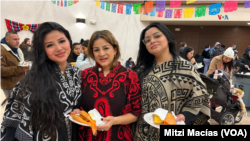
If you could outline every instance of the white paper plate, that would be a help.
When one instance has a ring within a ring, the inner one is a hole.
[[[159,124],[155,124],[153,121],[152,116],[154,113],[152,112],[150,113],[148,113],[144,115],[144,119],[147,123],[156,128],[160,129],[160,125]],[[175,123],[177,124],[175,125],[185,125],[185,122],[183,121],[179,121]],[[176,118],[176,117],[174,114],[175,118]]]
[[[69,118],[71,121],[77,124],[84,126],[90,127],[90,125],[78,122],[74,120],[71,116],[70,114]]]

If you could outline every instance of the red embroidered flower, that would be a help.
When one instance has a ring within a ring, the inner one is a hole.
[[[82,79],[85,79],[88,73],[88,71],[86,69],[81,72],[82,76]]]
[[[135,72],[131,71],[129,73],[129,79],[131,79],[131,84],[135,84],[138,83],[139,80],[137,74]]]

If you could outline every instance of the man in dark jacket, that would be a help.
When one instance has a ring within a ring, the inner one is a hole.
[[[223,54],[225,50],[223,49],[225,48],[222,48],[219,42],[216,42],[214,46],[214,47],[211,48],[210,53],[210,58],[212,62],[212,59],[216,56]]]
[[[241,68],[237,71],[239,72],[250,72],[249,68],[250,64],[250,47],[247,47],[246,51],[245,49],[245,54],[237,61],[235,66],[236,66]]]
[[[135,63],[133,62],[131,56],[126,62],[126,67],[130,69],[132,69],[134,67]]]
[[[25,73],[28,69],[28,67],[22,67],[18,66],[18,64],[20,61],[24,61],[24,56],[20,48],[19,47],[19,37],[17,33],[13,31],[8,31],[5,36],[1,41],[1,87],[6,97],[9,95],[16,84],[16,83],[24,77]]]

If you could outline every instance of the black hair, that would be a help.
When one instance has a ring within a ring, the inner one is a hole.
[[[80,45],[80,43],[74,43],[73,42],[71,51],[72,53],[76,45]]]
[[[133,58],[131,57],[127,60],[131,60]]]
[[[187,46],[189,47],[184,48],[183,52],[181,53],[181,57],[184,58],[184,59],[189,61],[190,59],[187,58],[187,54],[195,49],[192,49],[194,48]]]
[[[220,46],[225,49],[226,46],[223,44]]]
[[[209,44],[205,46],[205,50],[207,47],[208,49],[210,45]]]
[[[154,27],[158,28],[164,35],[167,39],[169,42],[168,44],[170,53],[173,57],[173,63],[175,64],[179,57],[175,51],[175,40],[174,36],[170,30],[163,24],[162,23],[154,22],[156,23],[152,23],[145,28],[141,33],[140,38],[139,50],[138,54],[137,61],[135,68],[133,70],[137,73],[140,78],[141,82],[145,76],[152,70],[155,59],[155,56],[149,53],[145,45],[142,40],[145,38],[145,32],[151,28]],[[174,66],[171,71],[170,75],[174,75],[173,74],[174,69],[176,72],[176,68]]]
[[[45,134],[49,137],[51,137],[51,140],[55,140],[57,135],[56,136],[56,131],[62,124],[64,119],[63,116],[63,111],[59,97],[57,89],[58,85],[57,82],[61,83],[59,73],[60,69],[58,64],[48,58],[45,51],[44,42],[44,36],[53,31],[58,31],[63,33],[69,41],[71,46],[72,44],[70,35],[68,31],[63,27],[57,23],[53,22],[46,22],[41,24],[34,33],[32,41],[33,41],[33,47],[31,50],[31,57],[32,65],[31,70],[29,70],[24,78],[20,82],[20,89],[18,93],[17,99],[23,102],[25,97],[30,94],[29,103],[30,101],[30,110],[31,114],[29,119],[34,130],[39,131],[44,135]],[[9,96],[2,105],[11,98]]]
[[[185,42],[181,42],[180,44],[183,48],[184,47],[186,43]]]
[[[11,34],[17,34],[17,32],[13,31],[8,31],[7,33],[6,31],[5,38]]]
[[[81,45],[85,47],[88,47],[89,41],[89,39],[88,39],[84,41]]]

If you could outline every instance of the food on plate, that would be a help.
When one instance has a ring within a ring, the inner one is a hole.
[[[167,113],[167,115],[165,119],[164,120],[164,124],[167,125],[176,125],[176,121],[174,115],[170,113]]]
[[[80,115],[70,114],[73,119],[74,120],[81,123],[85,124],[90,125],[94,136],[97,136],[97,132],[96,121],[92,119],[90,115],[86,112],[83,110],[81,112],[80,110]]]
[[[161,120],[161,119],[158,115],[154,114],[153,116],[153,120],[155,124],[163,124],[163,120]]]

